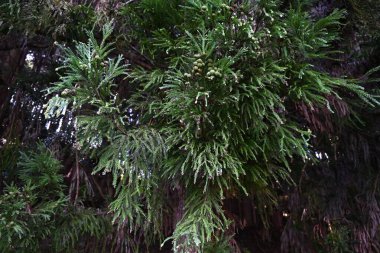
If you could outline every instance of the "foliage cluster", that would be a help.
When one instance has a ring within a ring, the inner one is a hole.
[[[268,235],[276,213],[280,213],[281,252],[368,252],[378,244],[366,240],[375,240],[380,219],[375,162],[369,161],[374,152],[363,138],[349,133],[358,121],[354,110],[364,111],[377,106],[378,102],[362,85],[374,71],[370,71],[360,80],[344,77],[328,69],[332,61],[339,56],[340,32],[345,21],[345,11],[333,10],[323,15],[315,15],[310,11],[315,1],[245,0],[171,0],[116,1],[93,3],[66,1],[12,1],[0,5],[0,31],[10,36],[25,33],[24,44],[16,50],[25,50],[47,44],[47,50],[39,52],[41,67],[30,67],[30,73],[48,72],[58,65],[51,78],[38,87],[29,84],[33,78],[18,78],[15,86],[28,91],[44,89],[47,100],[44,106],[40,103],[32,116],[45,123],[46,130],[56,123],[56,136],[65,123],[73,125],[69,133],[63,133],[75,142],[65,150],[55,147],[60,153],[54,153],[40,143],[35,150],[18,153],[18,147],[24,145],[25,138],[18,140],[15,134],[5,136],[9,144],[0,147],[0,177],[8,184],[0,189],[0,252],[152,252],[169,247],[174,253],[213,252],[240,252],[244,250],[238,243],[239,232],[252,227]],[[11,108],[28,103],[13,95],[10,99]],[[350,216],[366,208],[359,221]],[[357,160],[363,160],[364,172],[358,170]],[[244,214],[239,213],[243,202],[248,203]],[[45,143],[53,143],[50,148],[54,150],[54,141],[45,136]],[[349,4],[360,14],[353,0]],[[40,37],[48,38],[41,45]]]
[[[107,234],[110,229],[110,221],[102,217],[97,217],[96,212],[89,209],[83,210],[71,207],[69,202],[64,192],[63,176],[60,174],[61,164],[43,144],[39,144],[36,150],[21,154],[18,165],[18,177],[17,184],[12,184],[5,187],[4,192],[0,197],[0,248],[2,252],[40,252],[49,248],[49,252],[71,252],[78,247],[78,242],[85,239],[86,237],[99,239]]]
[[[223,200],[246,195],[262,195],[259,199],[265,201],[264,206],[276,205],[276,191],[283,183],[291,185],[290,173],[292,159],[314,160],[310,147],[311,131],[300,117],[296,117],[293,113],[297,105],[302,103],[311,108],[327,107],[332,113],[337,110],[327,97],[341,98],[342,94],[351,94],[371,105],[378,103],[353,80],[338,78],[318,69],[312,64],[312,60],[329,58],[334,52],[330,44],[336,40],[343,12],[336,11],[317,21],[312,20],[299,4],[283,12],[279,1],[270,0],[255,2],[246,1],[234,6],[228,1],[195,0],[184,3],[145,0],[140,3],[132,3],[122,10],[128,20],[134,20],[136,26],[129,41],[139,45],[140,49],[153,65],[148,69],[123,66],[121,57],[113,58],[110,51],[112,44],[106,42],[112,31],[110,23],[102,27],[103,38],[99,44],[90,32],[88,43],[78,43],[74,52],[67,48],[61,79],[49,92],[61,92],[48,103],[47,115],[59,115],[69,104],[77,113],[77,147],[97,161],[94,172],[112,173],[117,196],[109,206],[114,215],[114,222],[126,223],[133,235],[142,231],[146,245],[161,237],[162,221],[171,200],[164,196],[165,189],[172,194],[183,194],[183,206],[170,212],[173,217],[179,211],[179,218],[173,228],[173,234],[164,241],[172,240],[174,252],[199,252],[210,243],[221,239],[228,233],[232,220],[226,217],[223,207]],[[134,92],[131,96],[123,97],[117,91],[117,81],[126,77]]]

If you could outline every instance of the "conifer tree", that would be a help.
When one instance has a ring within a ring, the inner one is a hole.
[[[88,43],[77,43],[75,50],[64,48],[65,58],[63,66],[59,69],[60,81],[47,91],[60,94],[49,101],[46,112],[47,117],[59,116],[69,107],[76,112],[76,147],[96,161],[93,173],[111,173],[116,194],[109,206],[115,224],[127,227],[132,246],[137,251],[141,240],[147,245],[159,239],[163,244],[172,241],[174,252],[212,252],[219,242],[232,240],[234,224],[240,222],[227,214],[223,204],[226,200],[256,195],[265,220],[265,207],[276,206],[276,191],[284,185],[292,185],[290,171],[299,169],[294,161],[315,160],[310,146],[312,133],[302,116],[294,113],[300,104],[312,109],[328,108],[331,113],[339,109],[331,98],[339,100],[346,96],[354,96],[370,106],[378,103],[354,80],[335,77],[315,66],[313,62],[335,56],[331,44],[338,39],[343,11],[335,11],[326,17],[314,21],[300,4],[292,5],[289,10],[283,11],[282,1],[272,0],[232,2],[219,0],[166,1],[146,0],[127,5],[121,12],[125,21],[134,21],[125,41],[130,46],[137,44],[146,64],[139,66],[125,64],[121,56],[115,57],[112,50],[116,45],[109,40],[114,25],[123,30],[122,24],[107,23],[102,28],[102,39],[98,42],[93,33],[88,32]],[[164,235],[164,221],[169,216],[174,218],[172,235]],[[123,79],[127,80],[129,95],[118,93]],[[231,245],[225,244],[226,251]]]
[[[374,253],[380,249],[379,166],[378,151],[378,103],[373,94],[378,94],[379,71],[379,16],[375,0],[322,1],[306,0],[289,1],[273,0],[143,0],[120,1],[10,0],[0,2],[0,252],[10,253],[49,252],[87,253],[172,252],[279,252],[283,253],[340,252]]]

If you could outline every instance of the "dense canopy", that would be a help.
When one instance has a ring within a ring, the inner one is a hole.
[[[108,252],[112,253],[143,252],[173,252],[177,253],[218,252],[306,253],[317,252],[346,253],[380,252],[379,161],[379,111],[380,7],[376,0],[287,0],[132,0],[128,1],[0,0],[0,251],[5,253],[54,252]]]

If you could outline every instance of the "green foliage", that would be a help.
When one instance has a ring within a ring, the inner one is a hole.
[[[90,4],[80,4],[76,5],[68,6],[67,14],[63,16],[66,20],[66,23],[64,20],[58,28],[58,31],[61,35],[63,33],[69,34],[71,39],[75,38],[82,41],[86,39],[86,30],[91,29],[93,25],[99,18],[97,14]]]
[[[47,1],[47,4],[41,1],[37,0],[26,1],[14,0],[10,0],[8,1],[2,1],[0,4],[0,25],[1,23],[0,30],[4,32],[12,31],[16,31],[18,32],[24,29],[30,31],[28,32],[34,33],[40,30],[45,29],[49,26],[52,19],[52,9],[50,9],[50,1]]]
[[[64,1],[47,0],[49,1],[31,0],[22,1],[18,0],[0,1],[0,31],[4,33],[16,33],[23,34],[27,37],[33,38],[36,34],[45,33],[49,34],[48,40],[58,40],[68,38],[68,43],[71,43],[73,38],[80,40],[84,40],[86,36],[85,29],[91,29],[92,25],[101,19],[101,15],[97,14],[91,5],[87,4],[77,4]]]
[[[13,182],[5,187],[4,192],[0,197],[0,252],[15,252],[19,253],[26,252],[43,252],[46,248],[46,242],[50,243],[49,252],[72,252],[79,244],[87,239],[95,238],[100,241],[111,229],[111,223],[107,216],[96,214],[95,210],[77,208],[71,207],[69,202],[65,195],[64,190],[63,177],[60,173],[61,165],[59,161],[55,159],[52,153],[42,144],[38,144],[35,150],[21,154],[18,164],[18,173],[17,184]],[[107,240],[103,240],[104,245]]]
[[[215,252],[222,253],[227,253],[234,252],[234,251],[233,247],[229,244],[229,242],[231,238],[221,238],[221,239],[213,243],[209,244],[205,246],[204,251],[206,253],[211,253]]]
[[[102,42],[98,44],[92,33],[88,33],[90,39],[87,44],[79,43],[74,52],[69,49],[65,49],[67,57],[64,68],[68,71],[55,86],[49,92],[61,91],[61,97],[54,97],[49,101],[46,111],[47,118],[57,116],[65,113],[67,106],[71,103],[74,110],[78,110],[77,123],[77,146],[84,152],[90,153],[99,160],[94,172],[101,172],[105,173],[112,172],[113,176],[113,184],[116,188],[117,197],[110,205],[110,209],[114,214],[114,222],[120,222],[121,226],[127,218],[129,230],[136,234],[139,227],[144,227],[144,236],[147,241],[152,238],[151,231],[159,232],[161,219],[156,214],[161,205],[160,198],[152,194],[157,191],[157,181],[159,176],[157,168],[164,158],[166,150],[162,137],[158,131],[150,127],[134,127],[138,124],[132,120],[133,115],[129,109],[113,90],[116,79],[124,76],[126,66],[121,64],[122,59],[121,55],[116,60],[110,57],[112,43],[105,43],[112,30],[112,24],[108,23],[103,28]],[[80,108],[91,105],[91,110],[84,110]],[[148,205],[149,211],[145,212],[144,204]],[[103,148],[105,142],[109,144]]]
[[[100,252],[106,246],[107,240],[106,235],[112,231],[111,223],[108,217],[98,213],[96,211],[89,208],[73,208],[59,216],[55,225],[56,226],[52,237],[52,242],[55,252],[68,252],[66,253],[74,252],[78,246],[84,242],[90,244],[94,241],[97,242],[94,252]]]
[[[39,252],[41,240],[45,239],[50,234],[52,229],[54,229],[54,215],[63,204],[62,199],[47,202],[39,203],[36,187],[34,187],[29,184],[20,189],[20,188],[14,185],[7,186],[4,193],[1,197],[0,201],[1,219],[0,217],[1,226],[0,233],[1,237],[0,242],[0,249],[4,252]]]
[[[127,134],[115,136],[111,141],[110,145],[102,150],[100,155],[98,164],[95,171],[102,171],[106,173],[112,170],[113,176],[113,183],[116,188],[116,199],[108,206],[114,215],[114,221],[122,222],[128,219],[127,227],[136,234],[140,228],[144,233],[145,238],[149,241],[152,237],[152,233],[159,234],[162,220],[163,198],[160,185],[161,187],[159,166],[165,157],[164,141],[158,132],[153,129],[145,128],[130,129]]]
[[[61,115],[70,103],[77,116],[77,147],[98,161],[94,172],[112,173],[117,195],[109,207],[114,215],[114,222],[126,227],[134,237],[142,231],[146,245],[162,237],[162,220],[164,211],[173,213],[167,199],[162,196],[165,188],[173,192],[184,189],[184,208],[176,211],[182,214],[171,235],[167,240],[172,240],[174,252],[202,252],[206,246],[225,238],[227,229],[233,221],[226,217],[223,208],[223,199],[241,194],[257,196],[263,219],[265,205],[276,206],[275,191],[283,184],[290,184],[291,161],[313,159],[310,147],[311,132],[300,118],[293,114],[296,106],[302,102],[312,109],[328,108],[332,113],[338,109],[328,103],[329,95],[339,99],[347,94],[357,97],[371,106],[378,102],[353,80],[334,77],[314,66],[311,61],[333,57],[332,42],[337,40],[343,11],[335,11],[326,17],[315,21],[297,5],[284,12],[280,7],[282,2],[274,0],[248,1],[232,6],[230,1],[194,0],[182,3],[155,0],[130,3],[123,11],[126,20],[135,20],[136,29],[131,34],[127,42],[138,42],[141,50],[152,63],[152,68],[131,68],[128,76],[121,56],[115,57],[111,54],[113,44],[106,41],[112,33],[112,24],[105,24],[100,44],[90,31],[88,43],[77,43],[75,50],[64,48],[65,60],[60,79],[49,91],[61,94],[48,102],[46,116]],[[132,95],[123,97],[118,91],[118,82],[127,77],[131,85]]]
[[[163,26],[152,32],[151,39],[155,42],[144,46],[149,47],[146,51],[152,53],[152,59],[158,60],[157,55],[165,56],[158,61],[166,68],[158,70],[132,72],[131,76],[142,88],[143,95],[148,89],[163,93],[163,98],[156,99],[147,106],[146,111],[155,113],[153,117],[163,120],[164,127],[168,127],[167,140],[169,158],[164,170],[164,175],[177,179],[187,187],[194,184],[203,189],[204,195],[209,196],[214,186],[219,187],[221,200],[228,189],[235,185],[246,191],[252,184],[242,185],[240,179],[245,177],[257,168],[263,168],[253,180],[254,185],[268,185],[271,177],[276,177],[274,170],[266,170],[267,166],[256,166],[271,162],[279,167],[283,166],[288,167],[288,160],[292,157],[307,158],[309,132],[293,118],[289,117],[286,112],[291,110],[291,105],[302,101],[311,106],[319,107],[328,106],[326,95],[338,95],[342,92],[352,92],[369,103],[377,102],[352,81],[332,77],[318,70],[308,62],[312,59],[331,56],[330,43],[336,39],[342,12],[336,11],[323,19],[313,22],[301,8],[295,8],[284,14],[278,9],[279,1],[261,1],[257,4],[246,2],[234,9],[221,1],[193,1],[179,10],[186,19],[183,23],[177,24],[175,36],[171,35],[172,31]],[[201,249],[204,244],[213,239],[208,235],[220,233],[228,223],[209,214],[198,215],[201,209],[188,205],[184,217],[177,225],[173,235],[174,249],[180,252],[186,252],[190,249]],[[217,211],[222,203],[207,208],[221,216]],[[200,202],[196,206],[208,199],[197,193]],[[194,195],[190,188],[187,198],[193,199]],[[286,173],[280,175],[279,180],[288,178]]]
[[[325,239],[325,243],[327,244],[327,247],[331,253],[350,253],[354,252],[350,249],[350,232],[346,227],[342,226],[338,226],[337,229],[336,229],[332,231],[327,235]]]
[[[0,220],[1,224],[0,229],[0,248],[2,252],[39,252],[41,241],[47,238],[55,228],[55,218],[57,212],[58,214],[66,204],[66,200],[63,194],[63,178],[58,172],[60,168],[60,164],[41,143],[35,152],[23,153],[20,158],[19,166],[21,167],[19,176],[21,187],[14,184],[7,185],[4,191],[4,194],[0,196]]]
[[[199,189],[195,188],[190,193],[185,202],[185,212],[182,218],[176,226],[176,228],[172,236],[166,240],[173,239],[173,250],[176,252],[195,252],[199,251],[203,252],[205,244],[205,242],[220,241],[222,240],[221,235],[223,235],[223,231],[228,228],[229,222],[223,213],[221,199],[218,192],[212,192],[209,190],[206,195]]]
[[[40,198],[47,199],[53,199],[57,197],[63,197],[63,188],[64,188],[62,175],[59,174],[61,167],[60,161],[56,160],[50,150],[46,149],[46,148],[43,144],[39,144],[36,150],[25,153],[21,153],[20,160],[18,164],[19,170],[19,179],[26,185],[33,185],[33,187],[40,189],[38,194]]]

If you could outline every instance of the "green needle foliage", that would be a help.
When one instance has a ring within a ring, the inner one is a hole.
[[[23,182],[34,186],[40,188],[39,194],[41,194],[45,200],[46,199],[57,197],[64,197],[63,192],[63,177],[59,173],[61,166],[60,162],[53,157],[51,151],[45,148],[45,145],[39,144],[36,151],[27,153],[21,153],[20,161],[17,165],[20,167],[19,174],[19,179]]]
[[[13,183],[5,187],[4,192],[0,197],[0,251],[10,253],[15,252],[19,253],[42,252],[46,252],[47,248],[51,252],[72,252],[77,248],[79,243],[95,237],[99,240],[107,234],[111,228],[111,224],[108,217],[96,215],[95,211],[91,209],[84,209],[71,207],[67,198],[65,197],[63,177],[60,173],[61,164],[43,144],[38,144],[37,148],[33,151],[21,154],[18,166],[19,177],[17,179],[17,184]]]
[[[41,241],[49,236],[55,228],[55,216],[64,206],[66,201],[63,191],[63,178],[59,174],[60,164],[43,145],[39,145],[36,152],[22,153],[19,164],[19,178],[21,186],[13,184],[6,186],[5,192],[0,198],[0,248],[2,252],[39,252]]]
[[[121,56],[115,57],[112,53],[113,44],[108,41],[112,31],[112,22],[102,26],[102,37],[99,44],[90,31],[88,43],[77,43],[75,50],[66,49],[60,80],[49,92],[60,92],[47,105],[46,115],[50,117],[64,114],[69,105],[76,113],[77,147],[98,162],[94,172],[112,173],[116,194],[108,209],[114,214],[114,222],[128,228],[130,238],[142,237],[146,245],[158,240],[172,241],[174,252],[202,252],[217,242],[230,237],[232,220],[225,215],[223,200],[248,195],[257,197],[259,207],[276,205],[275,194],[282,184],[291,184],[292,159],[302,160],[313,159],[310,149],[311,132],[300,115],[294,115],[296,106],[302,103],[311,108],[329,108],[332,114],[336,109],[329,102],[328,97],[354,96],[371,105],[378,102],[353,80],[335,77],[313,65],[314,60],[333,58],[335,52],[330,44],[337,40],[343,12],[335,11],[320,20],[312,20],[299,3],[284,12],[283,2],[275,0],[246,1],[236,4],[226,0],[194,0],[182,2],[159,0],[148,0],[130,3],[122,11],[126,20],[134,20],[135,29],[127,36],[129,42],[138,44],[142,53],[151,64],[150,68],[129,67],[128,72]],[[175,222],[172,235],[163,240],[163,218],[168,214],[179,217]],[[133,94],[123,95],[117,91],[126,78]],[[179,197],[175,201],[166,193]],[[140,248],[135,240],[135,252]]]

